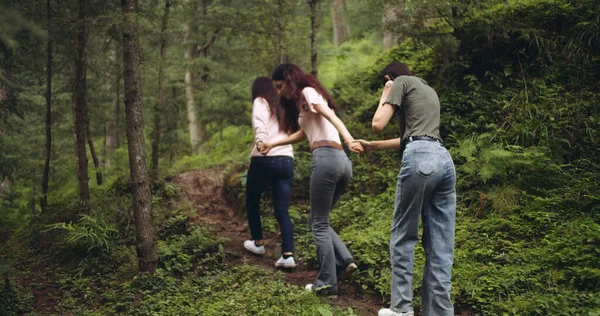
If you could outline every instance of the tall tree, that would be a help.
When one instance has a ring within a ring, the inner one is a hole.
[[[166,0],[164,13],[163,15],[161,31],[160,50],[160,58],[158,76],[158,98],[155,109],[154,134],[152,145],[152,151],[151,164],[152,162],[151,180],[155,182],[158,178],[159,160],[160,142],[163,126],[162,116],[165,105],[165,100],[163,93],[164,68],[166,44],[166,34],[169,14],[169,10],[171,5],[170,0]]]
[[[76,24],[76,35],[75,72],[73,90],[73,112],[75,136],[75,150],[77,157],[77,172],[79,184],[79,196],[82,212],[86,213],[89,212],[89,207],[88,164],[86,150],[86,130],[85,126],[86,108],[86,91],[87,89],[85,57],[86,32],[85,11],[85,0],[78,0],[78,15]]]
[[[406,25],[406,16],[405,12],[406,8],[406,0],[384,0],[384,8],[382,16],[383,47],[384,51],[392,48],[401,43],[403,37],[400,31],[403,25]]]
[[[318,30],[317,19],[317,0],[307,0],[308,4],[310,7],[311,32],[310,38],[311,40],[311,72],[314,76],[318,76],[317,52],[317,34]]]
[[[278,0],[278,49],[279,63],[282,64],[285,62],[284,52],[284,48],[285,24],[285,1],[281,0]]]
[[[136,250],[141,272],[155,273],[158,261],[156,235],[151,207],[151,196],[147,169],[141,94],[141,83],[139,69],[140,60],[139,53],[139,38],[138,5],[137,0],[121,0],[123,19],[123,49],[126,120],[126,131],[128,143],[130,171],[136,232]]]
[[[350,35],[350,26],[345,17],[346,0],[332,0],[332,12],[333,34],[333,41],[335,46],[338,46],[346,40]]]
[[[45,212],[47,208],[47,201],[50,166],[52,143],[52,127],[51,104],[51,98],[52,68],[52,23],[51,16],[52,18],[50,0],[46,0],[47,20],[47,31],[48,37],[47,46],[46,93],[46,107],[45,130],[45,142],[44,167],[42,181],[42,195],[40,205],[43,212]]]
[[[195,39],[198,33],[198,28],[194,18],[185,26],[184,35],[184,44],[187,45],[184,58],[187,62],[184,79],[185,81],[185,91],[187,114],[190,137],[190,142],[193,153],[198,153],[200,145],[204,138],[204,129],[198,117],[196,110],[196,103],[194,89],[195,76],[192,70],[192,65],[199,55],[198,47],[200,47]],[[197,12],[197,6],[195,0],[192,5],[193,13]]]
[[[86,102],[84,121],[85,120],[86,137],[93,163],[96,170],[96,180],[98,185],[103,185],[103,177],[99,162],[99,160],[93,141],[90,120],[90,116],[89,105],[87,101]]]

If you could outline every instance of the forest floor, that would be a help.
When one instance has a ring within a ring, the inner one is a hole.
[[[247,260],[237,260],[240,264],[244,261],[250,264],[262,267],[271,270],[275,270],[274,262],[280,257],[279,238],[278,234],[264,232],[266,254],[262,256],[256,256],[246,251],[243,245],[244,241],[250,238],[250,233],[246,220],[241,218],[230,208],[223,191],[223,168],[213,168],[184,172],[172,178],[173,182],[185,191],[197,210],[197,217],[195,221],[208,229],[210,234],[216,237],[225,238],[224,249],[229,256]],[[383,298],[364,294],[358,285],[343,280],[339,286],[339,292],[337,298],[331,300],[331,304],[345,309],[349,306],[360,315],[376,315],[378,310],[383,306]],[[283,270],[285,275],[285,282],[303,287],[307,284],[315,281],[317,272],[305,263],[296,261],[297,267],[291,270]]]

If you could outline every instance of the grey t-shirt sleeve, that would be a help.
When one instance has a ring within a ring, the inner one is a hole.
[[[399,108],[401,108],[403,103],[406,92],[406,82],[404,78],[400,77],[395,79],[389,94],[384,104],[390,104]]]

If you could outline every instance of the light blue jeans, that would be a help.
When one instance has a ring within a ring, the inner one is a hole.
[[[344,151],[329,147],[320,147],[312,151],[312,169],[310,189],[310,204],[311,208],[309,220],[317,250],[317,258],[319,270],[313,289],[318,294],[332,294],[337,293],[337,288],[338,275],[343,272],[346,266],[354,260],[346,246],[329,224],[330,212],[346,189],[352,177],[352,165]]]
[[[422,316],[437,316],[454,315],[453,305],[450,299],[451,279],[451,268],[453,263],[456,207],[456,177],[453,161],[447,150],[438,142],[419,140],[408,143],[404,151],[397,184],[395,207],[393,216],[390,249],[392,268],[391,299],[391,309],[398,312],[413,311],[412,301],[413,297],[412,285],[414,264],[414,248],[418,240],[419,220],[422,216],[423,228],[422,242],[426,257],[422,286]]]

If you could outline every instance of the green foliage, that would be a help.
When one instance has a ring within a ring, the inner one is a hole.
[[[18,287],[11,283],[9,281],[8,277],[3,274],[5,273],[0,273],[1,277],[6,280],[0,287],[0,315],[4,316],[21,315],[25,313],[31,312],[32,308],[31,306],[31,302],[33,298],[31,294],[23,294]]]
[[[77,223],[58,223],[49,225],[48,230],[64,230],[66,233],[63,241],[66,246],[89,253],[97,252],[109,254],[115,248],[115,240],[118,239],[118,232],[115,226],[101,218],[97,218],[87,215],[81,215]]]
[[[158,240],[159,265],[167,272],[180,276],[187,272],[193,267],[201,270],[207,268],[197,264],[201,260],[206,252],[211,253],[219,250],[219,244],[213,239],[207,236],[203,229],[197,226],[193,226],[188,235],[173,235],[164,240]]]

